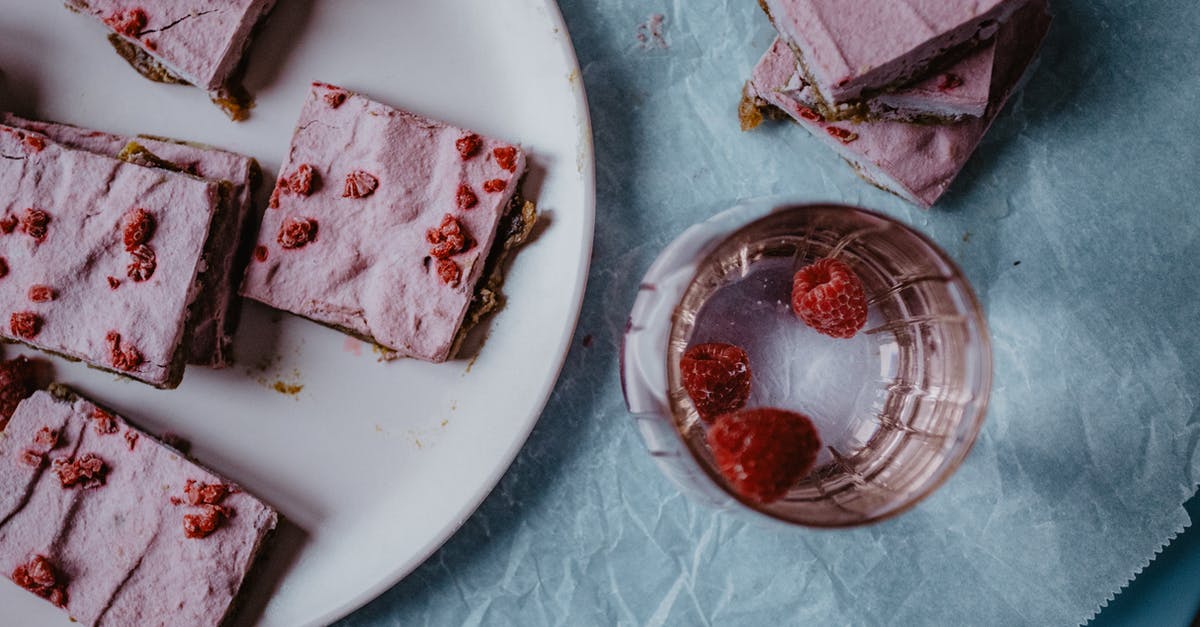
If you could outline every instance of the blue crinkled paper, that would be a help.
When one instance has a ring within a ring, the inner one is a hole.
[[[1195,2],[1052,1],[1057,18],[1035,73],[1002,115],[949,194],[931,211],[919,210],[869,186],[798,126],[777,123],[743,135],[735,112],[742,83],[774,34],[754,0],[561,0],[584,70],[594,123],[599,195],[595,257],[581,325],[562,379],[535,433],[496,491],[451,542],[406,580],[346,621],[344,625],[442,624],[1077,624],[1087,620],[1190,521],[1182,506],[1200,481],[1200,7]],[[682,229],[740,198],[768,194],[841,201],[881,210],[926,231],[959,261],[986,307],[996,350],[996,380],[988,422],[972,455],[948,484],[909,514],[866,529],[821,532],[761,526],[711,512],[682,498],[652,464],[623,405],[617,373],[617,347],[638,280],[658,251]],[[663,14],[664,48],[653,38],[652,14]]]

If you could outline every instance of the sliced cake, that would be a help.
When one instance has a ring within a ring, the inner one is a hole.
[[[526,167],[526,155],[518,146],[390,107],[332,85],[314,83],[303,108],[285,164],[266,212],[241,292],[247,297],[339,329],[407,357],[439,362],[453,356],[465,327],[496,305],[501,256],[526,238],[535,218],[533,205],[522,200],[517,189]]]
[[[245,55],[255,29],[271,10],[276,0],[163,0],[138,4],[124,0],[65,0],[68,8],[94,17],[110,29],[109,41],[117,52],[137,71],[151,80],[167,83],[187,83],[202,89],[235,120],[245,119],[253,102],[240,83]]]
[[[83,150],[69,149],[36,132],[0,125],[0,290],[0,337],[104,368],[162,388],[176,387],[181,380],[192,330],[195,304],[213,275],[206,271],[210,226],[227,203],[228,185],[158,168],[145,167]],[[152,158],[143,150],[137,150],[130,157]]]
[[[39,391],[20,404],[0,439],[0,571],[14,583],[64,609],[72,619],[86,625],[180,625],[217,627],[227,618],[244,579],[279,517],[270,506],[111,413],[59,386],[51,386],[51,392]]]
[[[997,37],[990,104],[984,117],[948,125],[927,125],[890,121],[869,122],[858,124],[827,122],[815,111],[781,89],[803,79],[796,57],[786,46],[775,44],[760,61],[746,89],[746,99],[742,108],[744,121],[746,110],[757,107],[782,110],[843,156],[867,180],[916,204],[929,207],[944,193],[978,145],[1035,57],[1051,21],[1044,0],[1030,0],[1000,31]]]
[[[974,0],[970,2],[929,0],[759,0],[781,36],[800,56],[802,76],[822,102],[833,105],[856,100],[903,86],[929,74],[931,69],[950,61],[993,36],[999,25],[1027,0]]]
[[[190,344],[189,363],[221,368],[230,364],[232,359],[232,339],[237,326],[240,304],[236,291],[248,257],[248,247],[242,245],[246,224],[256,225],[259,218],[253,207],[253,196],[262,176],[256,160],[239,154],[202,145],[158,138],[122,136],[64,124],[32,121],[9,114],[0,114],[0,123],[41,133],[64,146],[116,157],[133,141],[188,173],[215,181],[226,181],[233,185],[232,206],[217,215],[221,219],[212,226],[209,260],[211,279],[197,299],[194,316],[195,324]]]
[[[776,38],[767,57],[769,63],[784,65],[792,78],[777,90],[784,96],[796,101],[815,111],[823,119],[829,121],[858,121],[889,120],[926,123],[941,123],[956,122],[985,115],[989,101],[995,45],[992,41],[947,69],[911,86],[867,98],[838,105],[829,105],[819,98],[812,87],[795,68],[797,63],[794,53],[781,38]]]

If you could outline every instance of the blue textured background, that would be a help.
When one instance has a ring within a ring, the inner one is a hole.
[[[1200,254],[1200,5],[1194,2],[1055,1],[1056,22],[1031,82],[1010,104],[947,197],[931,212],[920,211],[867,185],[796,125],[773,125],[745,135],[737,129],[736,106],[741,83],[773,35],[753,0],[561,0],[584,71],[594,122],[599,194],[595,257],[579,332],[560,384],[531,439],[496,491],[452,540],[406,580],[348,620],[345,625],[494,623],[536,624],[1076,624],[1087,619],[1191,520],[1182,507],[1200,481],[1200,330],[1200,273],[1195,260]],[[969,460],[944,488],[912,512],[883,524],[854,531],[814,532],[755,526],[687,503],[653,467],[622,405],[616,363],[618,341],[638,280],[659,249],[686,226],[737,198],[779,193],[859,204],[889,213],[928,233],[960,262],[986,307],[995,343],[997,376],[988,424]],[[640,44],[636,29],[656,12],[666,15],[666,48]],[[1175,597],[1196,596],[1195,579]]]

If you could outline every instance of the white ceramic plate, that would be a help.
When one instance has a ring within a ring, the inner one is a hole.
[[[0,109],[125,133],[151,133],[207,142],[258,157],[271,181],[286,151],[310,79],[340,84],[388,103],[522,143],[533,155],[525,192],[537,200],[544,216],[539,235],[513,262],[505,290],[509,304],[490,322],[489,335],[474,363],[379,363],[371,347],[304,320],[248,304],[237,340],[238,367],[223,372],[191,367],[178,391],[159,391],[56,359],[56,377],[117,408],[153,432],[172,431],[193,442],[193,455],[278,507],[291,523],[282,528],[264,571],[252,582],[248,602],[262,624],[290,626],[331,622],[370,600],[413,570],[461,526],[496,483],[530,433],[550,393],[568,349],[581,302],[590,255],[594,217],[593,151],[583,85],[567,31],[553,0],[355,0],[284,0],[254,45],[247,83],[259,101],[250,121],[232,124],[195,88],[157,85],[140,78],[108,47],[102,27],[52,1],[0,0]],[[6,623],[69,625],[65,615],[8,582],[0,580],[0,603]],[[293,396],[274,390],[276,383],[304,386]]]

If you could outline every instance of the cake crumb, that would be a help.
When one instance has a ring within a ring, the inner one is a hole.
[[[294,396],[298,395],[303,389],[305,385],[299,384],[288,384],[280,380],[276,380],[272,386],[274,390],[282,394]]]
[[[449,422],[448,419],[443,419],[440,424],[441,428],[442,426],[443,428],[447,426]]]
[[[970,242],[971,238],[972,235],[970,231],[965,231],[962,237],[962,242],[966,243]]]
[[[636,37],[642,50],[661,49],[667,49],[669,46],[665,38],[664,30],[665,24],[665,15],[657,13],[649,16],[646,22],[638,25]]]

